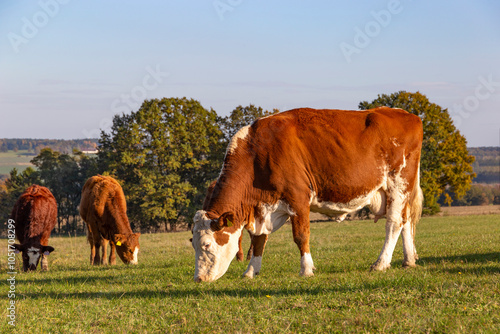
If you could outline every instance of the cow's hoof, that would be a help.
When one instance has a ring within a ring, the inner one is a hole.
[[[390,268],[390,264],[386,265],[384,265],[378,262],[375,262],[370,268],[370,270],[371,272],[376,271],[384,271]]]
[[[411,268],[415,268],[418,266],[413,262],[403,262],[402,267],[406,269]]]
[[[254,269],[255,268],[251,267],[250,268],[246,270],[242,276],[242,278],[248,278],[252,279],[260,273],[258,271],[254,271]]]
[[[314,272],[313,271],[314,267],[313,269],[303,270],[300,271],[300,276],[305,277],[310,277],[314,276]]]
[[[242,278],[246,278],[251,279],[255,278],[256,275],[257,277],[258,273],[253,273],[245,272],[242,276]]]

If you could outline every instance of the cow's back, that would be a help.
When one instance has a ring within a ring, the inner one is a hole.
[[[307,186],[316,191],[323,199],[335,202],[346,202],[374,188],[383,181],[383,168],[391,169],[401,165],[403,156],[414,154],[419,156],[422,134],[422,126],[419,118],[402,110],[383,107],[364,111],[296,109],[261,119],[253,123],[243,144],[254,157],[255,175],[264,176],[261,187],[270,187],[282,193],[290,191],[287,187],[292,186],[299,181],[310,182]]]
[[[122,188],[116,180],[111,177],[97,175],[88,179],[83,188],[79,211],[82,218],[89,226],[90,230],[94,233],[99,232],[105,239],[110,239],[110,235],[120,231],[120,225],[125,223],[130,230],[130,228],[126,214],[126,203]]]
[[[21,243],[25,243],[28,239],[36,239],[40,242],[45,245],[49,238],[52,230],[55,226],[57,221],[57,202],[48,188],[37,185],[32,185],[19,197],[11,213],[11,218],[15,221],[16,231],[16,236]]]

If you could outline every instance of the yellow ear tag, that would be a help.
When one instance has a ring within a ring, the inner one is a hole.
[[[228,218],[227,221],[227,226],[230,227],[233,225],[232,220],[231,222]]]
[[[117,241],[116,244],[117,246],[121,246],[121,242],[119,241]]]

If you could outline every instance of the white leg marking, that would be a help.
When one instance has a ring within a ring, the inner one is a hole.
[[[307,277],[312,276],[314,275],[313,270],[315,270],[311,254],[309,253],[304,253],[304,254],[301,259],[301,268],[300,275],[303,276]]]
[[[375,263],[371,266],[371,270],[382,271],[388,269],[390,265],[393,253],[395,247],[400,233],[401,233],[402,228],[400,223],[391,221],[388,220],[386,224],[386,236],[384,245],[379,257]]]
[[[243,277],[254,278],[255,276],[259,274],[261,268],[262,260],[262,256],[252,256],[252,257],[247,268],[247,269],[243,275]]]
[[[406,161],[403,154],[403,163],[400,167],[400,171],[394,176],[388,179],[389,198],[392,199],[387,210],[386,235],[384,246],[376,262],[371,266],[371,270],[383,271],[389,268],[392,258],[393,252],[402,229],[402,213],[409,195],[406,190],[407,188],[407,181],[401,177],[401,171],[406,165]]]
[[[417,258],[418,258],[415,246],[414,244],[413,231],[412,232],[413,226],[409,220],[403,227],[402,232],[403,248],[404,256],[403,267],[416,267],[415,263]]]

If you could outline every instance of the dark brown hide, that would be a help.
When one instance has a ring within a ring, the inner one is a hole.
[[[21,245],[16,245],[16,249],[23,253],[23,271],[36,270],[40,256],[42,259],[42,270],[48,270],[48,262],[45,254],[52,252],[54,248],[48,245],[50,235],[57,222],[57,202],[48,188],[37,185],[33,185],[27,188],[17,201],[11,213],[11,218],[15,223],[15,230],[16,236]],[[28,250],[32,249],[31,253],[37,253],[39,256],[35,264],[29,265]]]

